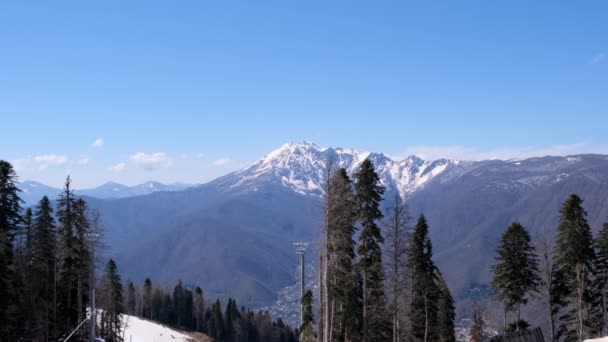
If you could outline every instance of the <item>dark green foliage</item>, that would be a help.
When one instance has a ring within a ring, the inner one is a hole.
[[[312,307],[313,305],[313,295],[311,290],[307,290],[304,295],[301,299],[301,303],[304,309],[303,317],[303,321],[300,327],[300,331],[304,330],[308,326],[314,324],[313,311]]]
[[[117,268],[116,264],[111,258],[107,264],[99,292],[99,307],[103,310],[101,314],[101,323],[100,336],[109,342],[119,342],[123,341],[121,332],[122,318],[124,311],[124,300],[122,284]]]
[[[357,281],[353,281],[357,275],[357,268],[355,264],[355,242],[353,236],[356,230],[357,213],[352,184],[345,169],[339,169],[332,177],[330,181],[330,193],[328,197],[328,252],[329,259],[328,272],[328,298],[331,304],[335,308],[334,319],[336,323],[333,335],[336,340],[341,341],[348,337],[352,338],[361,334],[360,314],[361,310],[361,302],[350,298],[355,294],[361,291],[356,288],[361,284]]]
[[[507,327],[506,328],[506,332],[510,333],[519,331],[524,330],[530,327],[530,324],[526,321],[522,319],[519,320],[514,322],[509,323]]]
[[[516,310],[516,328],[517,323],[520,319],[521,306],[528,302],[529,293],[536,290],[540,284],[538,262],[530,236],[526,229],[517,222],[513,222],[502,236],[500,244],[497,250],[496,263],[492,268],[494,275],[492,282],[492,287],[496,294],[497,299],[502,302],[506,310]]]
[[[32,263],[31,267],[32,271],[31,283],[32,295],[36,298],[38,314],[36,318],[45,336],[49,336],[55,329],[56,323],[54,319],[56,312],[55,298],[56,264],[57,240],[55,221],[53,217],[53,211],[49,199],[45,196],[41,200],[35,210],[33,224]]]
[[[130,315],[135,315],[136,313],[136,298],[135,287],[133,283],[134,282],[129,281],[127,288],[126,303],[126,313]]]
[[[20,286],[20,278],[14,258],[13,243],[14,239],[18,232],[21,221],[21,200],[18,194],[20,190],[17,187],[17,176],[11,164],[3,160],[0,160],[0,323],[0,340],[7,340],[14,339],[22,329],[23,322],[21,320],[24,315],[21,302],[23,298]]]
[[[157,312],[155,313],[159,316],[154,317],[152,314],[151,308],[152,302],[152,284],[150,279],[146,278],[144,282],[143,294],[142,315],[144,318],[153,319],[160,319],[160,306],[157,307]]]
[[[561,291],[560,298],[565,305],[566,314],[560,317],[561,324],[557,335],[567,341],[583,340],[597,333],[596,326],[598,320],[597,311],[597,303],[594,303],[594,296],[592,292],[591,281],[594,275],[595,253],[591,230],[586,219],[586,213],[582,206],[583,200],[576,195],[570,195],[560,210],[560,216],[557,231],[555,261]]]
[[[411,321],[411,335],[416,339],[424,341],[438,340],[438,332],[436,328],[438,324],[438,304],[441,293],[437,285],[436,272],[436,268],[432,259],[433,254],[432,249],[432,244],[429,237],[429,228],[426,219],[424,215],[420,215],[413,234],[408,255],[408,259],[412,275],[412,301],[410,317]]]
[[[380,184],[380,179],[374,168],[373,163],[367,159],[362,162],[360,170],[354,176],[356,180],[355,187],[355,200],[358,212],[358,217],[361,228],[358,251],[359,257],[359,262],[363,275],[363,338],[367,341],[386,341],[390,333],[389,318],[387,314],[384,291],[384,280],[381,245],[384,241],[379,227],[377,223],[383,216],[379,206],[385,189]]]
[[[454,327],[455,316],[455,307],[454,302],[448,287],[438,269],[436,277],[439,291],[437,307],[438,308],[437,327],[438,342],[455,342],[456,340]]]

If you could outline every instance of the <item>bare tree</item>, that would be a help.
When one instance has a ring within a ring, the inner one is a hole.
[[[540,274],[540,282],[539,293],[541,302],[545,309],[544,309],[549,330],[549,335],[550,341],[557,341],[557,318],[560,308],[556,300],[556,295],[555,291],[556,283],[556,266],[554,262],[554,241],[545,233],[539,237],[536,250],[538,255]]]
[[[324,192],[323,205],[324,220],[321,229],[321,235],[319,259],[319,308],[318,341],[329,342],[330,332],[331,328],[329,322],[329,315],[328,284],[328,266],[330,261],[329,248],[329,227],[331,219],[331,179],[334,173],[334,159],[330,156],[326,161],[324,173],[324,179],[323,188]]]
[[[406,312],[407,302],[408,286],[409,282],[407,262],[407,251],[410,232],[408,226],[410,218],[408,214],[408,208],[406,204],[399,195],[396,194],[393,206],[389,208],[384,224],[386,237],[386,252],[387,257],[386,266],[387,288],[387,294],[389,298],[389,309],[391,313],[393,330],[392,329],[393,342],[398,342],[401,340],[403,324],[406,320]]]

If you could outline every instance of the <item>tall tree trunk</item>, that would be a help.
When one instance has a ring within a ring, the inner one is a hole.
[[[426,292],[425,293],[424,297],[425,315],[425,323],[424,338],[424,342],[428,342],[429,321],[428,306],[428,300]]]

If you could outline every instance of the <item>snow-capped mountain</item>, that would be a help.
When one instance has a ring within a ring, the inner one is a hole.
[[[160,191],[179,191],[193,186],[194,185],[180,183],[170,184],[165,184],[153,181],[148,182],[130,187],[125,185],[114,182],[107,182],[95,188],[85,189],[76,189],[74,194],[105,199],[114,198],[123,198],[144,195]],[[54,200],[61,193],[61,189],[52,187],[35,181],[25,181],[19,184],[21,191],[21,197],[25,202],[26,207],[27,206],[36,204],[44,195]]]
[[[393,159],[381,153],[365,152],[347,148],[325,148],[310,142],[288,143],[268,154],[260,160],[246,168],[228,175],[217,180],[218,185],[239,189],[243,191],[255,191],[259,183],[270,182],[278,183],[300,194],[318,196],[322,194],[322,184],[324,179],[325,165],[331,158],[337,167],[346,169],[351,175],[357,171],[362,161],[369,159],[373,162],[382,182],[387,188],[396,190],[403,196],[419,189],[438,175],[447,173],[456,165],[466,164],[465,162],[443,159],[431,161],[426,161],[414,156],[410,156],[404,159]]]

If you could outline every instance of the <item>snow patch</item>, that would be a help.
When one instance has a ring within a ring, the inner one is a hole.
[[[188,336],[160,324],[129,315],[123,315],[123,326],[125,327],[124,334],[124,340],[131,342],[191,342],[195,340]]]

